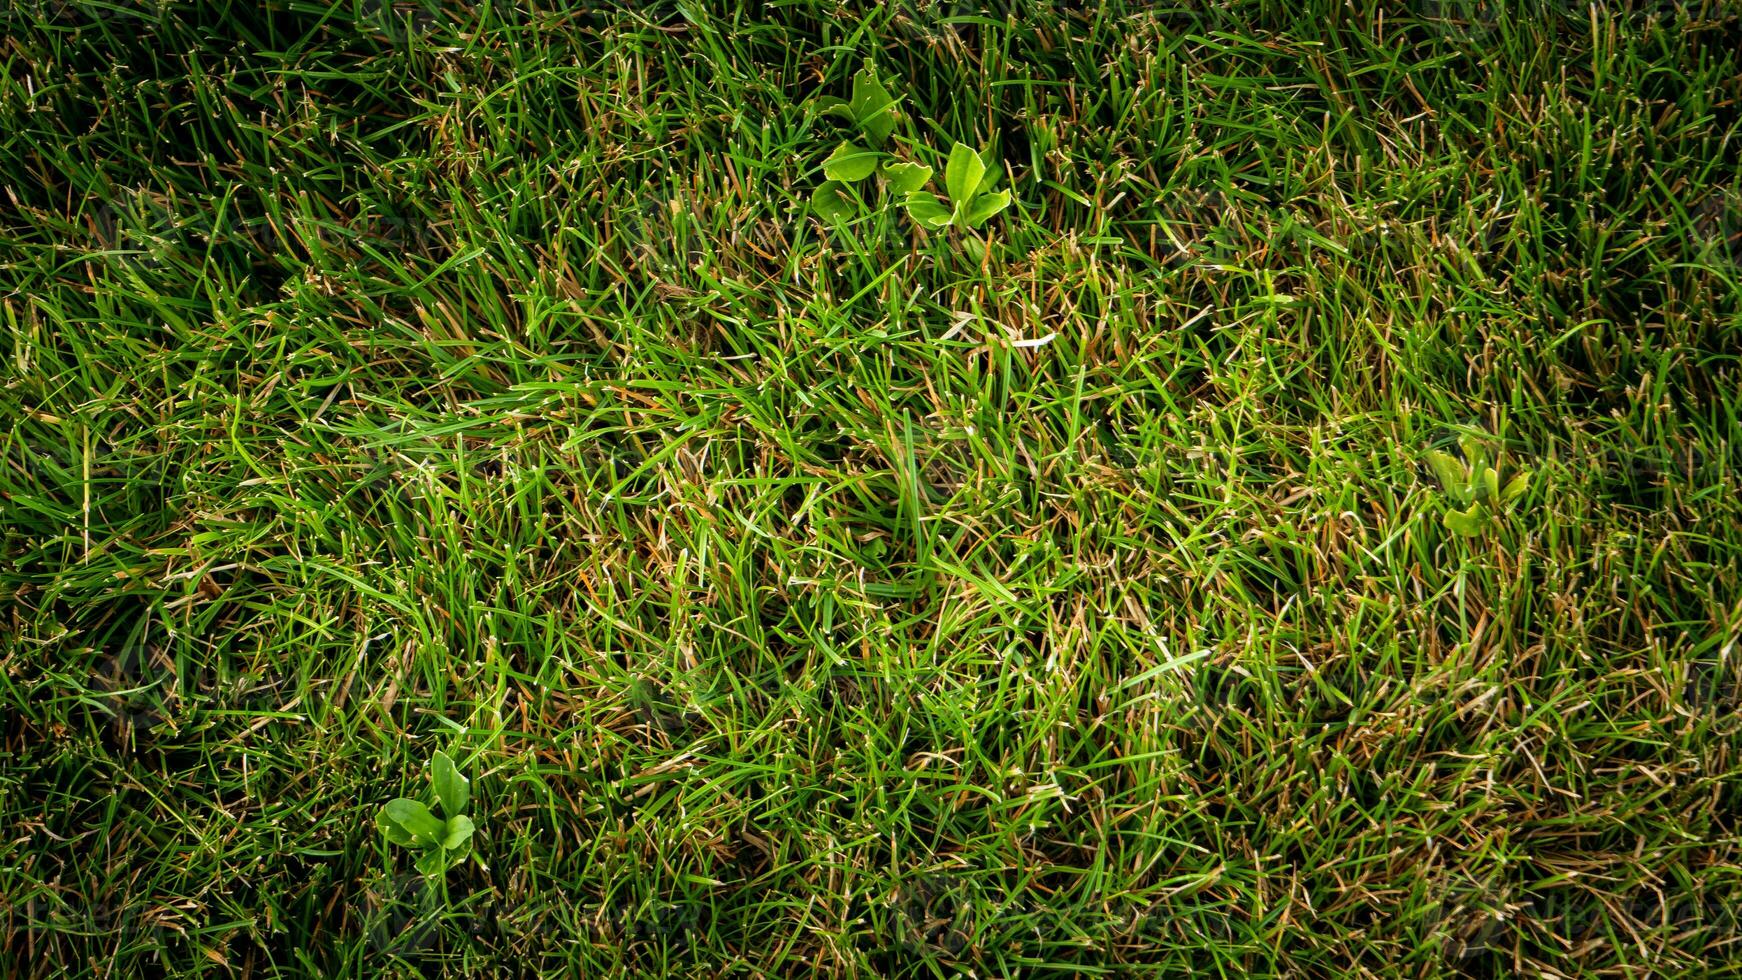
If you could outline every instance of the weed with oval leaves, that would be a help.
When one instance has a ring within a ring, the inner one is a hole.
[[[431,759],[431,782],[442,816],[436,816],[424,801],[404,797],[395,799],[384,805],[377,815],[376,822],[390,843],[421,849],[423,853],[416,863],[418,870],[428,876],[440,875],[463,861],[470,854],[475,825],[465,812],[470,798],[469,782],[446,753],[438,750]]]

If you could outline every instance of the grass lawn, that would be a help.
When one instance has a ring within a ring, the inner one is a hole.
[[[1742,2],[1648,0],[1153,2],[802,0],[571,5],[535,0],[11,0],[0,25],[0,976],[527,976],[1739,976],[1742,963]],[[885,169],[825,199],[825,159],[888,123],[881,159],[930,165],[948,219],[976,158],[1011,199],[977,229],[916,221]],[[897,103],[833,113],[868,63]],[[476,829],[464,847],[395,843],[448,835],[462,812]]]

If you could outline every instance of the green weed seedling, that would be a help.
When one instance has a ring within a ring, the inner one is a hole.
[[[898,98],[889,93],[868,62],[854,77],[851,100],[827,97],[819,101],[822,112],[842,117],[858,136],[842,141],[822,163],[826,182],[815,190],[812,200],[816,212],[828,220],[846,219],[857,213],[856,200],[848,186],[861,183],[876,174],[882,177],[891,200],[903,203],[913,221],[925,228],[936,230],[952,226],[977,229],[1010,204],[1009,192],[994,190],[1002,171],[992,167],[984,157],[958,141],[954,146],[946,163],[945,182],[948,203],[925,189],[934,176],[934,168],[923,163],[896,160],[882,149],[899,123]]]
[[[1008,191],[994,190],[1000,173],[989,167],[983,156],[959,141],[952,149],[945,168],[945,188],[949,199],[947,203],[936,195],[919,188],[908,191],[904,202],[911,218],[923,227],[937,229],[952,226],[977,229],[1009,205],[1011,199]]]
[[[431,759],[431,782],[443,816],[437,817],[423,801],[409,798],[397,798],[384,805],[377,815],[376,822],[390,842],[398,845],[422,849],[423,853],[416,863],[418,870],[428,876],[437,876],[460,863],[470,854],[475,825],[465,812],[469,801],[469,782],[446,753],[438,750]]]
[[[841,142],[822,164],[827,181],[813,193],[813,205],[818,213],[831,220],[849,218],[857,209],[846,187],[864,180],[888,164],[888,156],[880,148],[888,141],[899,121],[898,98],[892,95],[878,78],[873,67],[868,62],[854,77],[850,101],[828,96],[818,101],[821,112],[842,117],[854,132],[854,137]],[[893,164],[894,167],[909,167],[913,164]]]
[[[1498,455],[1491,461],[1477,439],[1466,435],[1459,441],[1465,457],[1461,460],[1445,452],[1431,450],[1427,455],[1449,501],[1443,520],[1447,527],[1461,536],[1472,537],[1479,536],[1487,525],[1508,512],[1528,488],[1529,472],[1521,469],[1501,485],[1502,462]]]

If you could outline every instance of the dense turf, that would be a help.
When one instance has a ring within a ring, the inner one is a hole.
[[[0,120],[0,973],[31,975],[972,975],[1732,974],[1742,968],[1742,651],[1742,12],[1735,3],[1490,3],[1158,5],[651,4],[569,12],[537,4],[16,0],[5,13]],[[838,126],[813,110],[868,58],[906,101],[896,146],[992,145],[1017,202],[987,227],[983,251],[883,210],[835,227],[808,213]],[[421,790],[437,747],[472,773],[479,861],[426,883],[372,823],[385,800]],[[1518,508],[1466,539],[1442,523],[1449,500],[1425,457],[1464,438],[1531,476]]]

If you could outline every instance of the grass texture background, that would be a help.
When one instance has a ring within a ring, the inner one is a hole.
[[[612,4],[16,0],[6,10],[0,66],[0,972],[23,976],[971,976],[1733,975],[1742,969],[1738,637],[1742,627],[1741,25],[1736,3],[918,3]],[[904,103],[897,145],[989,145],[1016,199],[975,248],[882,209],[836,226],[807,208],[838,129],[811,108],[870,59]],[[421,789],[437,747],[472,775],[478,862],[426,882],[372,824],[382,802]],[[1466,439],[1532,475],[1518,507],[1469,539],[1451,533],[1427,453]]]

